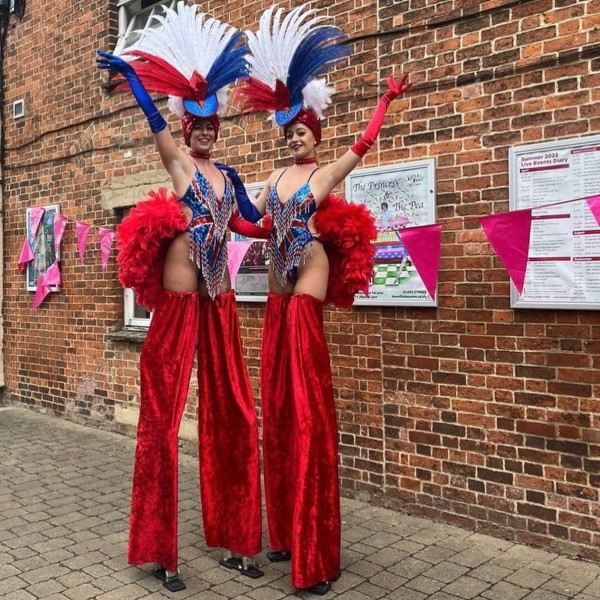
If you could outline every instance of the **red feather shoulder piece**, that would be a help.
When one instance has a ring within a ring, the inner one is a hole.
[[[373,272],[375,248],[371,242],[375,240],[377,236],[374,217],[364,205],[349,203],[340,197],[330,194],[320,205],[315,215],[315,225],[328,256],[330,266],[327,296],[325,300],[326,304],[330,303],[340,308],[351,308],[356,293],[360,291],[367,295]]]
[[[154,309],[160,293],[163,288],[163,270],[166,254],[171,240],[179,233],[186,229],[187,223],[176,196],[165,188],[160,188],[158,192],[150,191],[146,199],[139,202],[122,221],[117,228],[118,270],[119,279],[124,287],[133,288],[136,294],[136,301],[150,311]]]

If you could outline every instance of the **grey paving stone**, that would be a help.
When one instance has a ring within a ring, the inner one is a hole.
[[[501,581],[482,593],[482,596],[491,600],[520,600],[528,594],[530,590],[522,588],[507,582]]]
[[[16,591],[10,592],[2,596],[3,600],[37,600],[35,596],[25,590],[21,589]]]
[[[505,578],[506,581],[525,588],[532,589],[536,589],[550,579],[550,576],[533,569],[527,567],[518,570]]]
[[[432,595],[440,590],[444,585],[444,584],[436,580],[423,576],[418,576],[413,579],[407,582],[404,586],[419,591]]]
[[[389,598],[390,590],[380,587],[368,581],[365,582],[360,584],[355,588],[358,592],[362,593],[369,598],[377,599],[384,598]]]
[[[595,597],[600,598],[600,579],[596,579],[583,589],[581,593]]]
[[[449,594],[455,595],[462,599],[469,599],[478,598],[487,589],[492,585],[482,580],[467,576],[462,576],[452,582],[443,588],[443,591]]]

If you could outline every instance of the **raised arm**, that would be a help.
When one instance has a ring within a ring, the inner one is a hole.
[[[323,200],[337,184],[341,182],[358,164],[375,142],[380,132],[388,108],[393,99],[407,91],[412,85],[408,80],[408,75],[405,75],[397,82],[391,74],[387,79],[388,89],[381,98],[364,132],[357,142],[337,161],[319,169],[311,181],[311,188],[317,202]]]
[[[98,50],[97,65],[98,69],[110,70],[118,73],[124,77],[130,88],[134,97],[144,113],[148,121],[151,130],[154,135],[155,143],[163,165],[173,180],[183,171],[184,167],[182,155],[169,130],[166,122],[156,107],[152,99],[139,78],[131,64],[121,58],[110,53]]]

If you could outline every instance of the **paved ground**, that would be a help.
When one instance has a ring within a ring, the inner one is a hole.
[[[0,598],[8,600],[126,600],[171,598],[201,600],[277,600],[283,598],[318,598],[304,593],[295,594],[289,583],[288,564],[265,565],[266,576],[258,580],[249,579],[217,566],[219,554],[206,548],[199,523],[196,459],[182,455],[180,465],[180,551],[182,576],[188,587],[186,591],[170,594],[144,569],[127,566],[125,559],[130,481],[134,443],[130,438],[79,426],[17,408],[0,408]],[[600,600],[600,566],[465,531],[458,528],[344,499],[342,503],[343,522],[343,575],[326,598],[345,600],[395,599],[402,600],[441,600],[474,599],[499,600]]]

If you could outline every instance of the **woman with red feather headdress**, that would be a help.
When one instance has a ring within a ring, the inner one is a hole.
[[[134,287],[138,301],[154,312],[140,358],[141,401],[133,482],[128,555],[129,564],[158,563],[153,573],[171,592],[185,589],[178,572],[177,545],[177,481],[178,431],[186,401],[195,351],[198,346],[198,414],[200,477],[204,529],[207,545],[227,550],[221,563],[254,578],[265,574],[254,566],[252,556],[260,552],[262,533],[257,424],[252,392],[243,356],[235,300],[227,271],[226,228],[255,237],[269,233],[235,216],[233,186],[211,160],[210,153],[219,133],[219,113],[227,104],[227,86],[247,74],[246,49],[239,31],[180,2],[175,10],[165,8],[165,16],[155,17],[160,26],[144,30],[137,42],[120,56],[99,51],[98,67],[116,72],[123,88],[130,88],[148,120],[162,162],[171,178],[175,194],[170,196],[163,189],[133,209],[118,230],[120,280],[127,287]],[[147,91],[170,94],[169,107],[181,117],[187,152],[181,152]]]
[[[317,595],[326,594],[340,574],[340,519],[337,442],[338,437],[329,356],[323,329],[323,307],[328,303],[349,307],[357,291],[368,291],[373,265],[374,218],[364,207],[349,204],[329,193],[355,168],[377,137],[390,101],[410,88],[406,75],[398,82],[390,76],[387,89],[363,135],[339,160],[322,167],[317,164],[316,150],[321,142],[321,119],[333,91],[319,77],[348,54],[340,29],[321,23],[325,18],[301,6],[284,15],[283,9],[269,8],[261,17],[258,33],[248,32],[250,76],[237,91],[244,102],[243,111],[273,111],[275,123],[281,127],[293,160],[290,166],[273,172],[255,203],[246,196],[242,181],[234,169],[220,165],[232,179],[242,216],[255,223],[265,212],[272,217],[273,227],[268,244],[270,260],[269,288],[262,344],[261,371],[265,489],[271,561],[291,560],[292,585]]]

